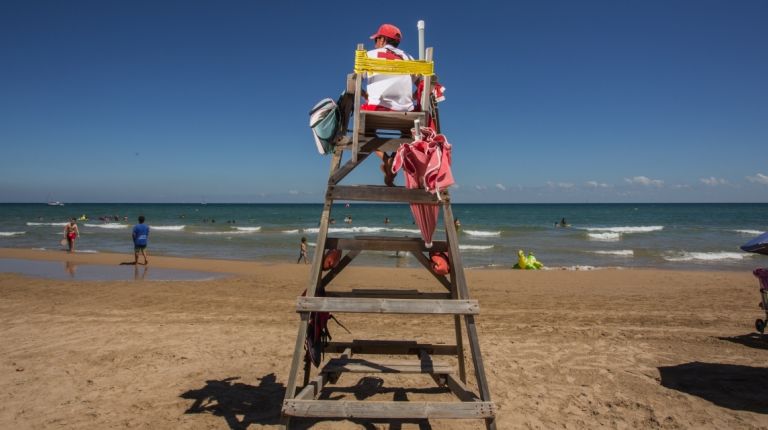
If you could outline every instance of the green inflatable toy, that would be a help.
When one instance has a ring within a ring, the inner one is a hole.
[[[537,270],[542,268],[543,264],[536,259],[532,252],[529,252],[527,258],[523,250],[518,250],[518,262],[513,267],[514,269],[529,270]]]

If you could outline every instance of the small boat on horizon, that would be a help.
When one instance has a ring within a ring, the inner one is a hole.
[[[59,201],[50,201],[46,204],[49,206],[64,206],[64,203]]]

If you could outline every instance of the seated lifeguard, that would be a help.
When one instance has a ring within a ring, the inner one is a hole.
[[[406,112],[414,110],[413,87],[413,76],[405,75],[370,73],[367,76],[367,95],[365,95],[367,102],[361,106],[361,110],[376,111],[397,111]],[[376,33],[370,37],[375,43],[375,48],[366,53],[369,58],[392,60],[413,60],[412,56],[398,48],[402,38],[402,34],[398,27],[390,24],[382,24]],[[392,172],[393,155],[377,150],[376,153],[382,160],[381,168],[385,176],[384,181],[386,185],[393,186],[396,174]]]

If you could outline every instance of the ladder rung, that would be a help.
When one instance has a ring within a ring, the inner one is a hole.
[[[374,289],[354,289],[350,291],[326,291],[326,297],[361,298],[389,298],[412,299],[451,299],[451,294],[447,292],[422,292],[415,290]]]
[[[352,313],[381,313],[404,314],[451,314],[456,315],[479,314],[479,305],[477,300],[443,300],[421,299],[392,299],[370,298],[343,298],[321,297],[306,297],[302,296],[297,298],[297,312],[329,312]]]
[[[414,360],[408,360],[377,362],[364,359],[354,358],[339,358],[332,359],[323,367],[322,372],[327,373],[341,372],[360,373],[406,373],[417,374],[421,373],[432,374],[448,374],[455,373],[454,367],[448,363]]]
[[[432,194],[422,189],[409,189],[402,187],[394,187],[370,185],[353,185],[349,186],[337,185],[328,185],[327,196],[334,200],[369,201],[394,202],[421,203],[429,203],[438,204],[439,201],[436,194]],[[445,200],[449,198],[448,194],[446,190],[440,190],[441,198]]]
[[[325,246],[326,249],[363,250],[384,251],[400,251],[423,252],[435,251],[436,252],[448,252],[448,246],[446,241],[433,241],[433,248],[426,248],[423,239],[414,237],[363,236],[357,236],[353,239],[341,238],[327,238]]]
[[[427,419],[466,419],[489,418],[494,417],[496,411],[492,402],[440,402],[366,401],[314,400],[285,400],[283,404],[283,413],[288,416],[303,417],[323,417],[327,418],[336,417],[358,418]]]
[[[413,355],[423,351],[431,355],[440,355],[457,356],[457,345],[416,343],[416,341],[392,340],[365,340],[357,339],[350,342],[329,342],[325,349],[325,353],[340,353],[350,348],[352,354],[360,355],[371,354],[404,355]]]

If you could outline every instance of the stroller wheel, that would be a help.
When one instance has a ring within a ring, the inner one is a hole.
[[[766,326],[766,322],[761,319],[757,319],[755,322],[755,327],[759,333],[763,334]]]

